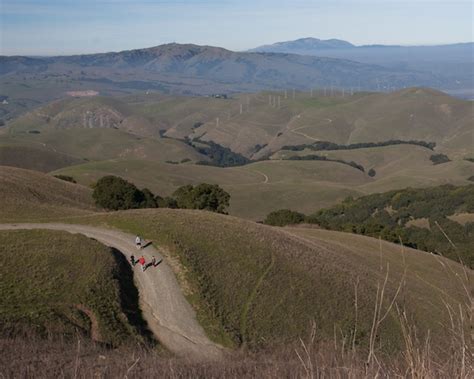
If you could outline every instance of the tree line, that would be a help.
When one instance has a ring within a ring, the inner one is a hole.
[[[186,185],[179,188],[174,192],[172,196],[164,197],[155,194],[147,188],[139,189],[135,185],[120,177],[110,175],[101,178],[93,186],[93,195],[96,205],[107,210],[120,210],[150,208],[166,208],[199,209],[226,214],[230,201],[230,195],[219,186],[217,185],[202,183],[195,186],[191,185]]]
[[[389,141],[375,142],[366,142],[349,144],[347,145],[339,144],[327,141],[318,141],[314,143],[310,144],[292,145],[286,145],[281,148],[281,150],[298,151],[302,151],[306,149],[315,151],[336,150],[349,150],[365,148],[381,147],[404,144],[415,145],[421,146],[426,148],[432,150],[436,147],[436,142],[429,142],[414,140],[387,140]]]

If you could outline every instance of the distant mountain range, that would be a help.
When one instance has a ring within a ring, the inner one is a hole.
[[[19,81],[24,85],[29,85],[33,82],[48,80],[49,84],[70,90],[90,88],[97,90],[104,89],[122,91],[151,89],[169,93],[198,94],[209,94],[219,92],[238,92],[290,88],[305,90],[324,87],[352,88],[362,90],[390,90],[414,86],[422,86],[440,89],[457,89],[472,88],[471,61],[461,63],[450,54],[444,53],[448,66],[456,64],[456,70],[443,71],[444,66],[436,70],[431,69],[439,61],[427,61],[423,70],[418,63],[400,64],[390,60],[388,51],[403,51],[413,48],[393,47],[356,47],[347,42],[339,40],[328,40],[305,39],[258,48],[259,52],[234,52],[219,47],[175,44],[170,44],[149,48],[109,53],[39,58],[8,56],[0,56],[0,85],[8,82],[8,88]],[[463,52],[470,44],[440,48]],[[367,51],[373,52],[371,56],[361,59]],[[301,55],[310,52],[324,56]],[[10,95],[2,88],[0,95]],[[422,51],[417,56],[426,54]]]
[[[374,64],[397,70],[407,70],[431,73],[439,78],[444,78],[452,83],[446,88],[474,89],[474,42],[442,45],[426,46],[374,45],[357,46],[345,41],[336,39],[322,40],[315,38],[303,38],[292,41],[282,42],[262,46],[249,50],[249,52],[262,52],[271,53],[294,54],[352,60],[357,62]]]

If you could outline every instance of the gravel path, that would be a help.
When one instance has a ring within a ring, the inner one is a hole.
[[[0,230],[35,229],[59,230],[74,233],[78,233],[97,240],[105,245],[118,249],[129,259],[132,254],[138,259],[142,253],[149,263],[153,255],[158,261],[163,260],[157,267],[149,267],[145,272],[141,272],[141,267],[137,264],[134,268],[134,279],[139,291],[140,303],[144,317],[150,329],[161,343],[171,351],[180,356],[199,361],[220,359],[223,355],[223,348],[209,340],[200,324],[197,322],[195,312],[185,298],[173,272],[160,253],[154,247],[150,245],[140,251],[136,249],[134,242],[136,236],[113,230],[81,225],[51,223],[45,224],[20,223],[16,224],[0,224]]]

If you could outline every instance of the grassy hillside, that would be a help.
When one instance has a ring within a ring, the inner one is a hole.
[[[435,166],[429,158],[436,153],[429,149],[420,146],[404,144],[390,146],[342,150],[330,150],[314,151],[308,148],[301,151],[281,150],[273,155],[271,159],[288,159],[294,156],[299,156],[303,157],[314,154],[332,159],[337,159],[349,162],[353,161],[363,166],[366,173],[371,169],[375,170],[374,180],[361,187],[361,191],[370,193],[385,191],[394,188],[415,187],[447,183],[460,184],[467,184],[467,180],[474,172],[474,165],[462,159],[454,159],[450,162]]]
[[[233,341],[235,345],[245,344],[253,347],[292,341],[299,336],[307,335],[312,321],[316,322],[318,339],[332,339],[335,330],[350,340],[354,338],[354,295],[357,282],[357,307],[358,317],[355,341],[363,346],[367,345],[377,288],[389,275],[382,309],[386,310],[400,283],[402,288],[395,302],[405,310],[422,335],[430,328],[432,337],[441,343],[446,336],[447,315],[443,310],[443,300],[452,306],[464,306],[466,299],[461,285],[452,272],[462,273],[459,265],[443,258],[437,259],[426,253],[364,237],[318,230],[316,236],[305,236],[299,231],[277,229],[230,217],[195,211],[171,210],[146,210],[115,213],[91,218],[80,222],[104,224],[139,234],[168,248],[170,254],[181,262],[180,276],[186,280],[190,298],[197,308],[200,319],[214,338]],[[401,340],[398,318],[393,308],[377,334],[382,350],[389,350],[400,346]]]
[[[146,187],[161,195],[169,195],[180,186],[188,184],[197,184],[203,182],[220,185],[231,194],[230,214],[253,219],[261,219],[270,211],[283,207],[297,207],[302,211],[315,210],[335,203],[350,195],[357,196],[363,194],[355,188],[370,181],[369,177],[360,171],[348,166],[332,162],[298,162],[282,161],[278,162],[268,161],[255,163],[241,167],[229,168],[221,168],[188,164],[181,165],[125,160],[114,161],[94,162],[62,169],[53,173],[73,176],[80,184],[89,185],[108,174],[119,175],[133,182],[140,188]]]
[[[348,196],[357,197],[361,195],[408,187],[425,187],[449,183],[457,185],[465,185],[470,183],[467,179],[474,174],[474,166],[471,162],[460,160],[434,166],[429,159],[430,150],[415,146],[402,145],[390,147],[330,152],[321,152],[335,158],[363,162],[366,169],[365,173],[350,166],[334,162],[308,161],[263,161],[239,167],[222,168],[188,164],[171,164],[133,160],[117,160],[89,163],[62,169],[54,173],[74,176],[81,184],[89,185],[108,174],[119,175],[133,182],[140,188],[146,187],[161,195],[169,195],[179,186],[204,182],[220,185],[231,194],[230,214],[251,219],[261,220],[270,212],[277,209],[288,208],[307,213],[336,204]],[[372,178],[367,173],[369,168],[375,168],[377,174]]]
[[[370,94],[334,107],[317,108],[313,107],[307,109],[291,124],[291,130],[305,133],[307,140],[316,140],[329,141],[344,144],[360,142],[372,142],[385,141],[393,139],[410,140],[423,140],[427,142],[436,142],[441,149],[458,135],[464,134],[469,130],[467,120],[472,118],[472,108],[470,102],[458,100],[443,93],[427,89],[413,88],[386,94]],[[467,153],[467,145],[459,146],[463,153]]]
[[[470,222],[469,215],[474,213],[474,185],[459,187],[447,185],[424,189],[408,189],[394,191],[362,197],[355,200],[350,198],[335,207],[321,210],[310,217],[310,221],[329,229],[346,231],[378,237],[395,242],[400,241],[414,247],[446,256],[454,260],[463,262],[470,267],[474,267],[474,223]]]
[[[92,191],[88,188],[79,185],[66,182],[37,172],[10,167],[0,166],[0,205],[2,221],[14,220],[17,221],[30,221],[42,219],[49,219],[60,216],[74,217],[78,217],[91,212],[95,210],[92,200]]]
[[[432,340],[440,346],[449,339],[448,319],[443,302],[453,307],[463,306],[467,300],[458,279],[465,278],[459,265],[443,258],[435,258],[429,254],[361,236],[323,231],[314,237],[301,236],[298,231],[270,227],[232,217],[197,211],[158,209],[93,214],[73,219],[63,214],[57,216],[55,220],[113,227],[139,234],[163,248],[182,283],[185,292],[197,311],[199,319],[214,339],[235,346],[243,344],[254,348],[289,342],[308,334],[314,320],[318,338],[332,341],[335,327],[338,335],[364,347],[368,345],[377,290],[388,275],[382,309],[386,312],[401,283],[396,303],[407,312],[407,316],[416,326],[420,336],[425,335],[430,328]],[[390,309],[376,334],[377,348],[385,351],[400,347],[401,339],[399,320],[394,308]],[[17,214],[17,221],[37,217],[37,208],[49,216],[54,209],[40,198],[34,198],[38,208],[28,207]],[[355,286],[357,282],[357,322],[355,318]],[[7,203],[15,194],[8,193],[4,198]],[[471,280],[472,271],[465,273]],[[26,171],[30,175],[41,175]],[[2,222],[6,221],[2,212]]]
[[[0,142],[7,144],[15,143],[35,147],[39,146],[50,151],[69,155],[78,160],[131,159],[139,159],[155,161],[180,161],[187,158],[195,161],[206,160],[206,157],[199,154],[192,148],[179,141],[164,139],[147,139],[118,130],[112,129],[69,129],[57,131],[48,131],[37,134],[26,134],[16,135],[0,138]]]
[[[48,149],[42,146],[39,147],[27,146],[12,143],[9,145],[3,145],[4,140],[0,139],[0,166],[10,166],[44,172],[54,171],[60,168],[82,163],[85,161],[66,154],[59,153]]]
[[[133,284],[132,274],[128,264],[117,253],[97,242],[83,236],[53,231],[0,231],[0,317],[1,331],[3,335],[19,333],[60,334],[73,337],[78,333],[86,335],[97,341],[117,345],[140,340],[137,327],[142,329],[143,323],[138,307],[138,293]]]
[[[318,89],[312,96],[308,93],[285,91],[278,91],[236,95],[226,99],[218,99],[211,97],[184,97],[153,95],[139,95],[116,97],[96,97],[56,101],[9,122],[10,134],[17,135],[33,130],[39,130],[43,133],[54,130],[109,128],[148,138],[157,138],[160,133],[172,138],[200,138],[205,141],[212,141],[229,148],[250,158],[260,158],[280,150],[283,146],[324,141],[346,144],[361,142],[378,142],[396,139],[435,142],[439,151],[446,152],[454,157],[466,157],[472,150],[472,131],[470,127],[473,115],[470,102],[457,99],[437,91],[420,88],[412,88],[390,93],[347,93]]]
[[[206,160],[206,157],[198,153],[192,148],[180,141],[159,138],[159,128],[151,125],[147,119],[134,112],[132,106],[119,99],[111,97],[91,97],[93,98],[77,99],[69,98],[53,102],[41,108],[32,111],[20,117],[9,123],[7,132],[0,136],[0,143],[7,144],[17,144],[44,149],[50,152],[66,154],[77,159],[98,160],[117,158],[142,159],[156,161]]]

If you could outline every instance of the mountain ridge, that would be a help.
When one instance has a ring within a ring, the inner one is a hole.
[[[213,84],[221,90],[225,89],[232,92],[253,91],[257,89],[288,88],[306,89],[317,86],[351,87],[363,83],[366,89],[376,89],[379,83],[385,83],[386,87],[427,86],[439,88],[449,85],[442,77],[426,72],[416,72],[401,68],[393,69],[370,63],[362,63],[345,58],[317,57],[294,54],[277,54],[270,52],[236,52],[217,47],[173,43],[149,48],[94,54],[51,57],[25,60],[25,57],[0,57],[0,74],[7,75],[24,74],[41,72],[42,75],[62,75],[79,80],[93,79],[110,80],[122,80],[126,76],[129,80],[156,81],[161,83],[174,80],[183,88],[191,80],[194,86],[192,91],[203,92],[202,88],[197,90],[195,83],[199,79]]]

